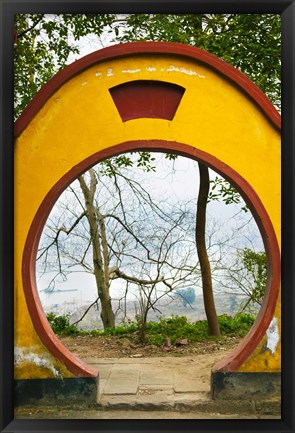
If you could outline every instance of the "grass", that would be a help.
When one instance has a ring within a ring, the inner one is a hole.
[[[177,339],[183,339],[187,338],[189,342],[205,341],[217,337],[209,337],[207,331],[207,320],[202,320],[194,322],[189,322],[186,316],[173,316],[169,318],[160,318],[158,322],[152,321],[148,322],[146,326],[146,344],[163,345],[165,338],[169,338],[173,345]],[[110,328],[103,331],[99,330],[87,331],[80,330],[75,325],[70,325],[69,321],[70,315],[57,316],[53,313],[48,313],[47,318],[54,332],[58,335],[69,335],[76,336],[81,335],[104,336],[116,336],[122,338],[129,338],[134,341],[137,338],[139,330],[139,323],[135,322],[130,322],[127,324],[123,324],[114,328]],[[218,316],[221,333],[221,337],[231,336],[244,337],[254,323],[255,318],[248,314],[237,313],[234,317],[225,314]]]

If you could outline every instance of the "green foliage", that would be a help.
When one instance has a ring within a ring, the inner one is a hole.
[[[161,346],[164,342],[165,338],[169,338],[174,345],[177,339],[183,339],[187,338],[189,342],[205,341],[211,339],[208,335],[208,329],[207,320],[202,320],[191,323],[186,316],[173,316],[169,318],[160,318],[158,322],[152,321],[146,323],[146,343]],[[80,330],[75,326],[69,324],[69,314],[58,316],[53,313],[48,313],[47,318],[54,332],[58,335],[74,335],[111,336],[116,336],[120,338],[129,338],[134,341],[138,335],[140,324],[137,322],[130,322],[126,325],[118,326],[114,328],[109,328],[103,331],[98,330],[86,331]],[[236,316],[232,317],[225,314],[218,317],[220,327],[222,336],[234,336],[243,337],[249,330],[254,322],[255,318],[248,314],[238,313]]]
[[[137,161],[137,167],[144,167],[146,172],[154,171],[156,170],[155,166],[154,166],[150,163],[156,160],[156,158],[152,156],[150,152],[142,151],[143,152],[139,152],[139,158]]]
[[[173,345],[178,338],[182,339],[187,338],[190,342],[203,341],[210,339],[208,336],[208,327],[207,320],[201,320],[192,323],[188,321],[186,316],[173,316],[167,319],[160,318],[159,322],[149,322],[147,325],[147,341],[153,344],[163,344],[164,338],[170,338]],[[233,317],[223,314],[225,315],[218,316],[218,320],[222,336],[237,336],[242,337],[247,333],[253,324],[255,319],[252,315],[240,313]]]
[[[138,324],[133,322],[129,323],[131,324],[118,326],[114,328],[108,328],[103,331],[103,335],[110,335],[122,337],[125,337],[138,331]]]
[[[204,49],[236,67],[243,72],[266,93],[269,98],[276,106],[280,108],[280,78],[281,22],[279,14],[185,14],[178,15],[164,14],[135,14],[118,16],[111,14],[67,14],[53,15],[31,14],[16,14],[14,26],[17,33],[17,40],[14,46],[15,50],[14,72],[15,76],[15,117],[18,117],[35,93],[57,72],[67,64],[69,57],[79,53],[78,41],[83,37],[90,35],[97,37],[97,47],[103,32],[113,32],[115,41],[120,43],[143,40],[177,42],[191,45]]]
[[[182,339],[187,338],[189,342],[204,341],[213,338],[208,336],[208,327],[207,320],[201,320],[192,323],[188,321],[186,316],[173,316],[170,318],[160,318],[158,322],[148,322],[146,328],[146,340],[148,344],[162,345],[166,337],[170,339],[173,345],[177,339]],[[247,333],[253,324],[255,319],[254,317],[248,314],[240,313],[233,317],[225,315],[222,315],[218,317],[222,336],[235,336],[242,337]]]
[[[235,261],[230,264],[225,270],[223,286],[226,290],[232,290],[231,300],[235,299],[234,304],[236,304],[236,299],[235,294],[244,294],[245,296],[241,303],[239,308],[241,312],[247,312],[256,315],[259,308],[262,304],[266,289],[268,276],[267,259],[265,251],[255,251],[249,248],[240,249],[236,254]]]
[[[163,14],[133,14],[126,17],[126,25],[122,27],[120,22],[114,25],[120,26],[120,36],[116,37],[119,42],[129,42],[139,40],[178,42],[195,46],[204,49],[236,67],[246,74],[269,98],[278,108],[280,107],[281,31],[281,22],[279,14],[186,14],[179,15]]]
[[[75,335],[79,334],[79,331],[76,326],[72,325],[69,324],[70,314],[66,314],[62,315],[59,316],[51,312],[46,315],[47,319],[53,331],[58,335]]]
[[[253,281],[252,294],[250,300],[253,303],[257,303],[261,305],[265,292],[267,280],[267,260],[265,251],[261,252],[256,252],[246,247],[242,252],[242,262],[245,268]]]
[[[227,181],[219,177],[215,177],[215,179],[210,181],[211,188],[208,195],[208,202],[215,201],[222,201],[226,204],[234,204],[232,203],[239,204],[241,201],[241,196],[235,188]],[[242,207],[242,211],[248,212],[248,208],[246,205]]]
[[[15,118],[19,116],[27,104],[41,87],[56,73],[66,65],[70,55],[74,55],[79,53],[79,49],[76,42],[85,35],[94,34],[100,35],[109,22],[113,20],[115,16],[100,14],[77,14],[55,15],[31,14],[15,14],[14,27],[17,33],[17,38],[14,48],[14,75],[15,97]]]
[[[99,171],[102,176],[112,177],[116,175],[116,174],[120,168],[134,167],[141,168],[145,172],[153,172],[157,169],[153,164],[156,159],[151,152],[142,151],[140,152],[130,152],[128,155],[124,154],[113,157],[106,160],[101,161],[99,165]]]
[[[206,320],[193,323],[189,323],[186,316],[173,316],[170,318],[160,318],[158,322],[148,322],[146,330],[147,334],[147,342],[154,344],[163,344],[165,338],[170,338],[172,344],[175,344],[176,339],[180,338],[181,339],[188,338],[190,342],[206,340],[208,337],[207,331],[208,331],[207,321]]]
[[[225,314],[218,317],[221,333],[223,335],[233,335],[241,337],[245,335],[253,324],[255,319],[252,315],[239,313],[232,317]]]

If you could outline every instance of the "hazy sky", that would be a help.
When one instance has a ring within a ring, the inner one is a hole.
[[[152,195],[155,199],[168,198],[171,203],[184,202],[190,199],[196,204],[199,185],[199,180],[197,164],[188,158],[178,157],[173,163],[174,170],[171,170],[172,163],[166,160],[162,154],[155,154],[157,159],[156,164],[157,168],[156,173],[147,173],[143,176],[141,173],[141,183]],[[68,276],[67,281],[56,283],[56,290],[76,290],[62,293],[57,291],[51,294],[47,294],[43,290],[48,287],[48,283],[53,274],[47,274],[40,278],[37,274],[37,281],[42,305],[60,304],[66,301],[72,302],[74,298],[80,303],[88,301],[93,302],[97,296],[94,276],[92,275],[80,272],[76,272]],[[221,237],[226,233],[230,233],[233,228],[240,226],[251,217],[249,212],[246,214],[240,211],[242,205],[228,205],[218,202],[212,202],[208,204],[208,213],[207,224],[209,228],[214,225],[216,219],[221,227]],[[244,235],[249,236],[260,250],[262,247],[257,225],[253,223],[244,229],[240,231],[232,242],[234,247],[243,245],[251,246]],[[111,291],[111,297],[116,298],[121,290],[123,281],[121,280],[116,280],[112,282]],[[211,177],[215,179],[216,173],[211,171]],[[238,218],[233,218],[238,212]],[[129,273],[132,274],[132,268]],[[200,293],[199,289],[196,293]],[[53,213],[56,212],[53,208]]]

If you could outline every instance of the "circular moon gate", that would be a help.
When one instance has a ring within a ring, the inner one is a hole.
[[[37,293],[35,272],[37,248],[42,231],[50,210],[61,193],[77,176],[102,159],[132,150],[171,151],[204,162],[231,182],[240,192],[249,206],[260,229],[267,254],[269,271],[267,292],[263,305],[252,329],[237,349],[213,368],[215,372],[277,372],[280,368],[280,337],[276,341],[275,347],[269,345],[269,339],[275,340],[269,330],[270,323],[275,324],[271,332],[280,335],[280,305],[278,301],[280,282],[280,256],[279,252],[280,232],[280,116],[261,91],[240,72],[204,51],[184,45],[165,43],[135,43],[111,47],[95,52],[70,65],[46,84],[35,97],[16,123],[15,177],[16,233],[15,258],[16,299],[15,318],[15,340],[17,349],[22,356],[16,369],[16,378],[27,379],[41,377],[94,377],[98,372],[83,363],[66,350],[52,331],[46,319]],[[43,366],[34,364],[26,354],[30,346],[36,356],[46,360]]]

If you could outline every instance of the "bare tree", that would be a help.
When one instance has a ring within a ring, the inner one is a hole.
[[[54,272],[51,283],[53,287],[58,277],[66,278],[68,274],[82,269],[94,275],[97,292],[101,308],[101,317],[104,328],[115,327],[115,319],[110,292],[111,282],[120,279],[125,283],[134,284],[143,288],[152,287],[152,293],[160,282],[170,288],[172,274],[181,273],[184,281],[184,274],[189,275],[197,265],[180,268],[180,260],[188,255],[181,253],[178,258],[174,252],[177,242],[185,242],[185,231],[180,223],[184,216],[183,210],[178,209],[173,205],[174,211],[166,202],[165,206],[157,202],[136,178],[128,177],[128,170],[119,169],[115,164],[108,161],[105,165],[90,169],[87,173],[80,176],[75,184],[80,186],[70,185],[65,198],[60,205],[62,212],[55,215],[48,222],[39,252],[39,267],[44,272]]]
[[[94,170],[90,168],[89,172],[90,178],[90,184],[88,186],[83,176],[79,176],[78,180],[85,200],[85,215],[89,224],[90,239],[92,248],[93,272],[95,276],[97,291],[101,304],[101,318],[103,323],[104,329],[116,326],[115,325],[115,317],[113,312],[109,290],[109,258],[108,245],[104,218],[97,204],[95,204],[95,196],[97,184],[97,179]]]
[[[152,193],[147,176],[142,176],[142,172],[133,168],[145,162],[146,171],[153,171],[153,155],[146,153],[140,156],[124,155],[100,163],[78,178],[65,192],[56,205],[46,224],[39,248],[38,271],[53,276],[49,284],[53,289],[58,279],[65,280],[69,274],[83,271],[94,276],[97,296],[101,309],[101,317],[104,328],[115,326],[116,313],[124,311],[126,316],[126,299],[129,292],[135,293],[141,306],[142,336],[143,340],[148,313],[158,308],[160,300],[173,301],[172,293],[177,289],[188,287],[203,288],[205,309],[209,307],[209,316],[211,305],[207,302],[213,299],[213,287],[212,278],[218,284],[218,278],[224,265],[223,254],[225,250],[223,246],[229,242],[230,234],[222,238],[219,227],[215,224],[206,224],[206,215],[209,183],[208,168],[204,167],[208,175],[201,179],[196,219],[196,197],[170,202],[168,197]],[[115,286],[120,288],[120,294],[116,296],[117,312],[114,309],[111,294]],[[210,331],[219,334],[209,320]],[[209,262],[209,266],[206,279],[204,269]],[[203,251],[195,246],[203,244]]]
[[[137,278],[132,282],[134,283],[130,290],[135,289],[135,293],[138,301],[139,309],[137,316],[139,324],[139,335],[141,343],[145,342],[146,327],[149,313],[152,310],[162,315],[159,305],[159,301],[165,299],[166,303],[171,303],[175,299],[173,295],[175,290],[197,283],[200,277],[200,273],[195,260],[196,257],[193,243],[187,239],[187,233],[181,229],[181,223],[185,216],[183,212],[175,222],[175,223],[166,229],[162,227],[160,233],[155,234],[153,238],[154,246],[154,253],[158,252],[156,259],[149,260],[141,263],[141,268],[138,272],[139,275],[143,274],[155,276],[154,278],[146,281]],[[184,249],[183,242],[186,244]]]
[[[203,164],[199,163],[200,183],[199,193],[197,205],[196,230],[196,244],[200,265],[202,277],[202,284],[204,304],[206,314],[208,322],[208,335],[220,336],[220,330],[215,306],[212,282],[212,275],[210,263],[208,256],[205,237],[206,233],[206,212],[209,190],[209,172],[208,167]]]

